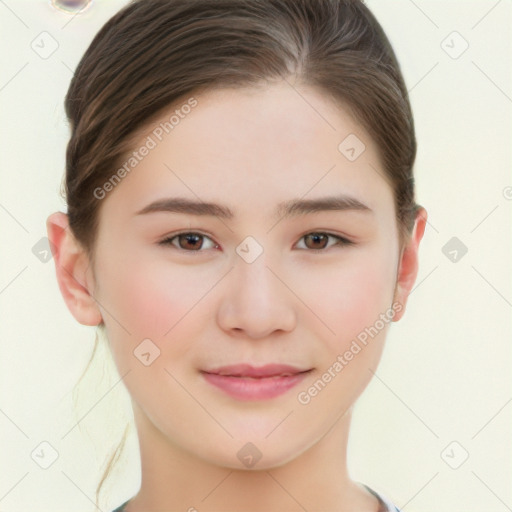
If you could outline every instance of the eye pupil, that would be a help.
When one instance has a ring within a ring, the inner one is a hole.
[[[323,248],[325,247],[325,243],[324,244],[320,243],[321,247],[318,247],[318,242],[323,240],[325,242],[327,241],[327,235],[320,233],[316,233],[312,234],[306,235],[305,240],[306,240],[306,244],[307,246],[307,241],[310,240],[314,241],[313,245],[317,245],[313,247],[314,249]]]
[[[183,234],[185,235],[180,235],[180,246],[183,248],[196,248],[201,246],[201,243],[197,243],[202,237],[201,235],[193,234]],[[184,247],[181,243],[182,239],[186,239],[187,243],[190,243],[190,245]]]

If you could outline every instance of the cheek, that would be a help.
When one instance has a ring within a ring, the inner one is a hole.
[[[151,339],[160,350],[164,358],[155,361],[157,366],[162,363],[166,355],[170,353],[175,357],[177,352],[183,352],[187,350],[186,344],[192,342],[194,338],[193,329],[200,327],[201,323],[196,317],[201,312],[200,303],[202,298],[214,284],[214,277],[211,271],[208,276],[191,266],[187,268],[158,261],[157,257],[150,261],[139,258],[117,260],[110,257],[101,267],[100,281],[101,285],[99,300],[103,307],[103,316],[116,358],[123,367],[132,365],[133,351],[144,339]]]
[[[298,397],[299,403],[312,405],[311,414],[316,414],[320,417],[325,417],[325,411],[330,410],[336,415],[350,407],[366,387],[378,365],[382,352],[392,310],[392,295],[394,284],[394,257],[392,251],[387,258],[384,251],[359,251],[357,255],[336,268],[318,270],[316,274],[310,274],[309,279],[328,284],[327,292],[321,293],[317,292],[312,299],[317,308],[315,311],[336,334],[329,333],[323,337],[322,352],[319,349],[318,372],[303,390],[303,394]],[[388,319],[383,321],[381,315],[387,315]]]
[[[345,350],[348,344],[367,328],[374,324],[392,305],[392,301],[394,285],[394,262],[392,253],[387,257],[383,253],[361,251],[345,264],[317,271],[325,275],[310,274],[310,278],[316,281],[325,283],[323,290],[318,290],[310,300],[315,305],[315,312],[335,334],[326,337],[332,349],[338,351]]]

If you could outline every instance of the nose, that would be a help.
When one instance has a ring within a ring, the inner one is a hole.
[[[257,339],[265,338],[275,332],[292,332],[296,325],[296,312],[294,304],[294,295],[287,286],[285,278],[274,268],[264,252],[251,264],[238,257],[235,261],[234,267],[228,275],[217,316],[217,321],[220,327],[231,335],[235,334]]]

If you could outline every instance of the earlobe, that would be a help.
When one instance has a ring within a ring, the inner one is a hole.
[[[402,307],[394,316],[393,321],[398,321],[404,314],[407,301],[416,279],[418,271],[419,255],[419,246],[424,234],[427,218],[427,212],[423,207],[419,207],[416,214],[415,224],[411,236],[403,249],[401,254],[395,289],[394,302],[400,303]]]
[[[86,253],[77,241],[70,230],[67,215],[61,212],[56,212],[49,216],[46,223],[48,236],[55,264],[57,281],[62,295],[68,308],[76,320],[83,325],[95,326],[102,322],[102,315],[92,294],[92,278],[87,275],[87,270],[89,266],[89,260]]]

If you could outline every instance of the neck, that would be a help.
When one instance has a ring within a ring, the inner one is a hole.
[[[324,510],[374,512],[378,510],[378,500],[361,486],[349,478],[346,462],[346,452],[351,412],[345,413],[328,433],[313,446],[292,460],[278,467],[256,470],[241,470],[214,465],[175,445],[154,426],[141,409],[134,404],[135,417],[139,439],[142,477],[140,491],[126,506],[125,512],[153,512],[165,510],[172,511],[206,512],[217,511],[272,512],[314,510]]]

